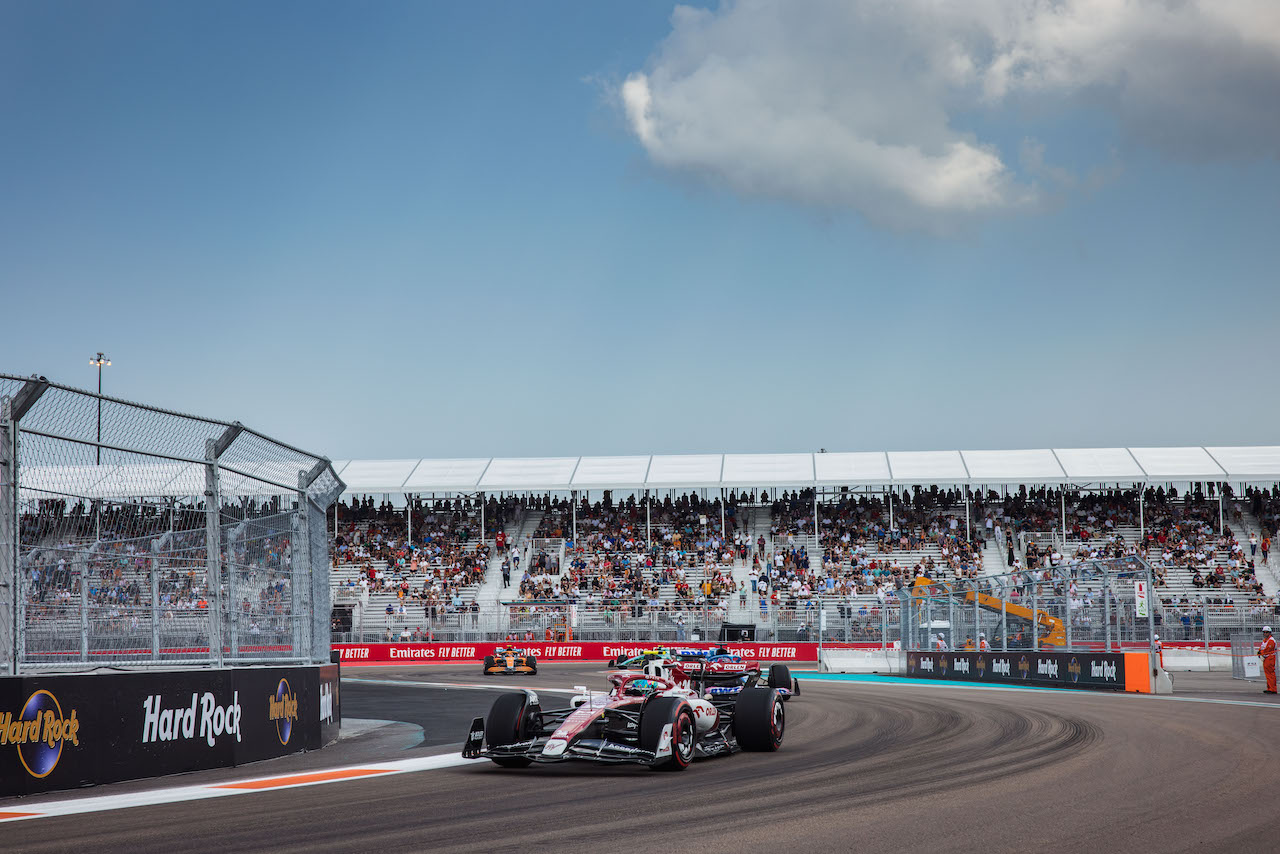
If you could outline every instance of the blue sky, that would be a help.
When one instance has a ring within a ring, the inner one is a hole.
[[[859,43],[895,21],[848,21],[828,3],[747,1],[674,16],[672,3],[0,3],[0,277],[5,317],[0,370],[91,387],[90,355],[107,352],[106,391],[180,410],[236,419],[330,457],[460,456],[1274,443],[1280,135],[1272,122],[1278,49],[1264,3],[1242,48],[1256,63],[1194,78],[1136,79],[1174,49],[1155,38],[1124,38],[1151,51],[1122,61],[1089,43],[1079,47],[1089,77],[1067,81],[1049,59],[996,81],[992,45],[1019,39],[1034,53],[1040,21],[996,38],[967,19],[939,24],[938,44],[971,43],[980,68],[913,77],[894,56],[937,57],[933,41],[864,51]],[[952,175],[957,145],[983,161],[985,171]],[[772,94],[752,58],[764,53],[778,82]],[[869,140],[886,161],[845,158]],[[935,153],[904,172],[893,157]],[[846,34],[823,47],[813,31]],[[1038,145],[1048,169],[1026,157]],[[828,132],[839,144],[808,147]]]

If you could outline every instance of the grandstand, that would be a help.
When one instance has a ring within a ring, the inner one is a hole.
[[[888,642],[899,591],[921,578],[981,587],[987,577],[1011,571],[1022,580],[1000,594],[1016,599],[1034,586],[1071,598],[1073,619],[1085,627],[1102,591],[1069,581],[1075,561],[1141,557],[1153,565],[1158,606],[1177,625],[1189,614],[1227,618],[1272,613],[1279,584],[1267,558],[1244,544],[1275,536],[1280,448],[1236,448],[1095,449],[519,459],[348,461],[335,464],[349,491],[332,515],[335,602],[352,616],[337,636],[367,640],[464,639],[541,636],[557,621],[569,621],[578,637],[692,638],[716,633],[722,623],[753,624],[761,637],[816,640],[823,611],[824,638]],[[513,575],[510,588],[501,586],[504,561]]]

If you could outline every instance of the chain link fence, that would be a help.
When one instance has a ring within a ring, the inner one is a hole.
[[[978,649],[984,640],[991,650],[1024,649],[1108,651],[1150,647],[1157,633],[1165,643],[1227,644],[1233,633],[1255,629],[1275,618],[1271,608],[1254,599],[1239,604],[1219,601],[1222,596],[1210,594],[1194,599],[1185,594],[1163,595],[1152,567],[1139,557],[1071,563],[1045,569],[917,585],[899,592],[902,636],[907,649]]]
[[[176,413],[29,378],[0,374],[0,656],[0,673],[94,666],[201,665],[328,662],[329,658],[329,567],[324,513],[344,488],[327,460],[274,440],[239,424]]]

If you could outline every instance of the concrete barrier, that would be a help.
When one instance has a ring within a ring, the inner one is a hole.
[[[1177,649],[1166,648],[1163,653],[1163,666],[1165,671],[1184,672],[1231,671],[1232,667],[1231,656],[1229,650]]]

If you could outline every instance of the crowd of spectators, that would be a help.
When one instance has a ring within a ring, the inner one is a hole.
[[[93,526],[102,530],[99,538],[78,539],[77,511],[67,515],[74,520],[70,528],[46,530],[44,546],[28,549],[23,562],[27,610],[37,627],[43,622],[53,630],[59,620],[76,619],[82,599],[87,604],[90,633],[129,633],[149,626],[153,607],[152,572],[156,572],[154,606],[162,633],[207,631],[203,616],[209,607],[206,578],[208,571],[204,511],[194,507],[169,515],[170,509],[133,506],[105,510]],[[290,532],[270,516],[278,509],[268,503],[224,508],[222,564],[233,577],[238,601],[230,604],[244,614],[240,624],[249,635],[283,629],[291,609]],[[187,613],[196,619],[183,622]]]
[[[688,611],[723,616],[727,599],[739,591],[731,573],[734,559],[749,548],[736,526],[737,506],[732,502],[724,508],[725,525],[722,529],[720,501],[707,501],[694,494],[666,497],[647,506],[633,495],[615,504],[608,493],[599,502],[580,501],[576,508],[566,499],[553,499],[543,503],[544,516],[534,537],[559,537],[565,539],[566,571],[560,572],[551,555],[544,564],[536,554],[516,588],[513,616],[541,607],[560,608],[571,602],[599,609],[610,619],[649,619],[655,616],[678,623]],[[724,527],[737,539],[726,539]],[[573,538],[575,520],[578,538]]]

